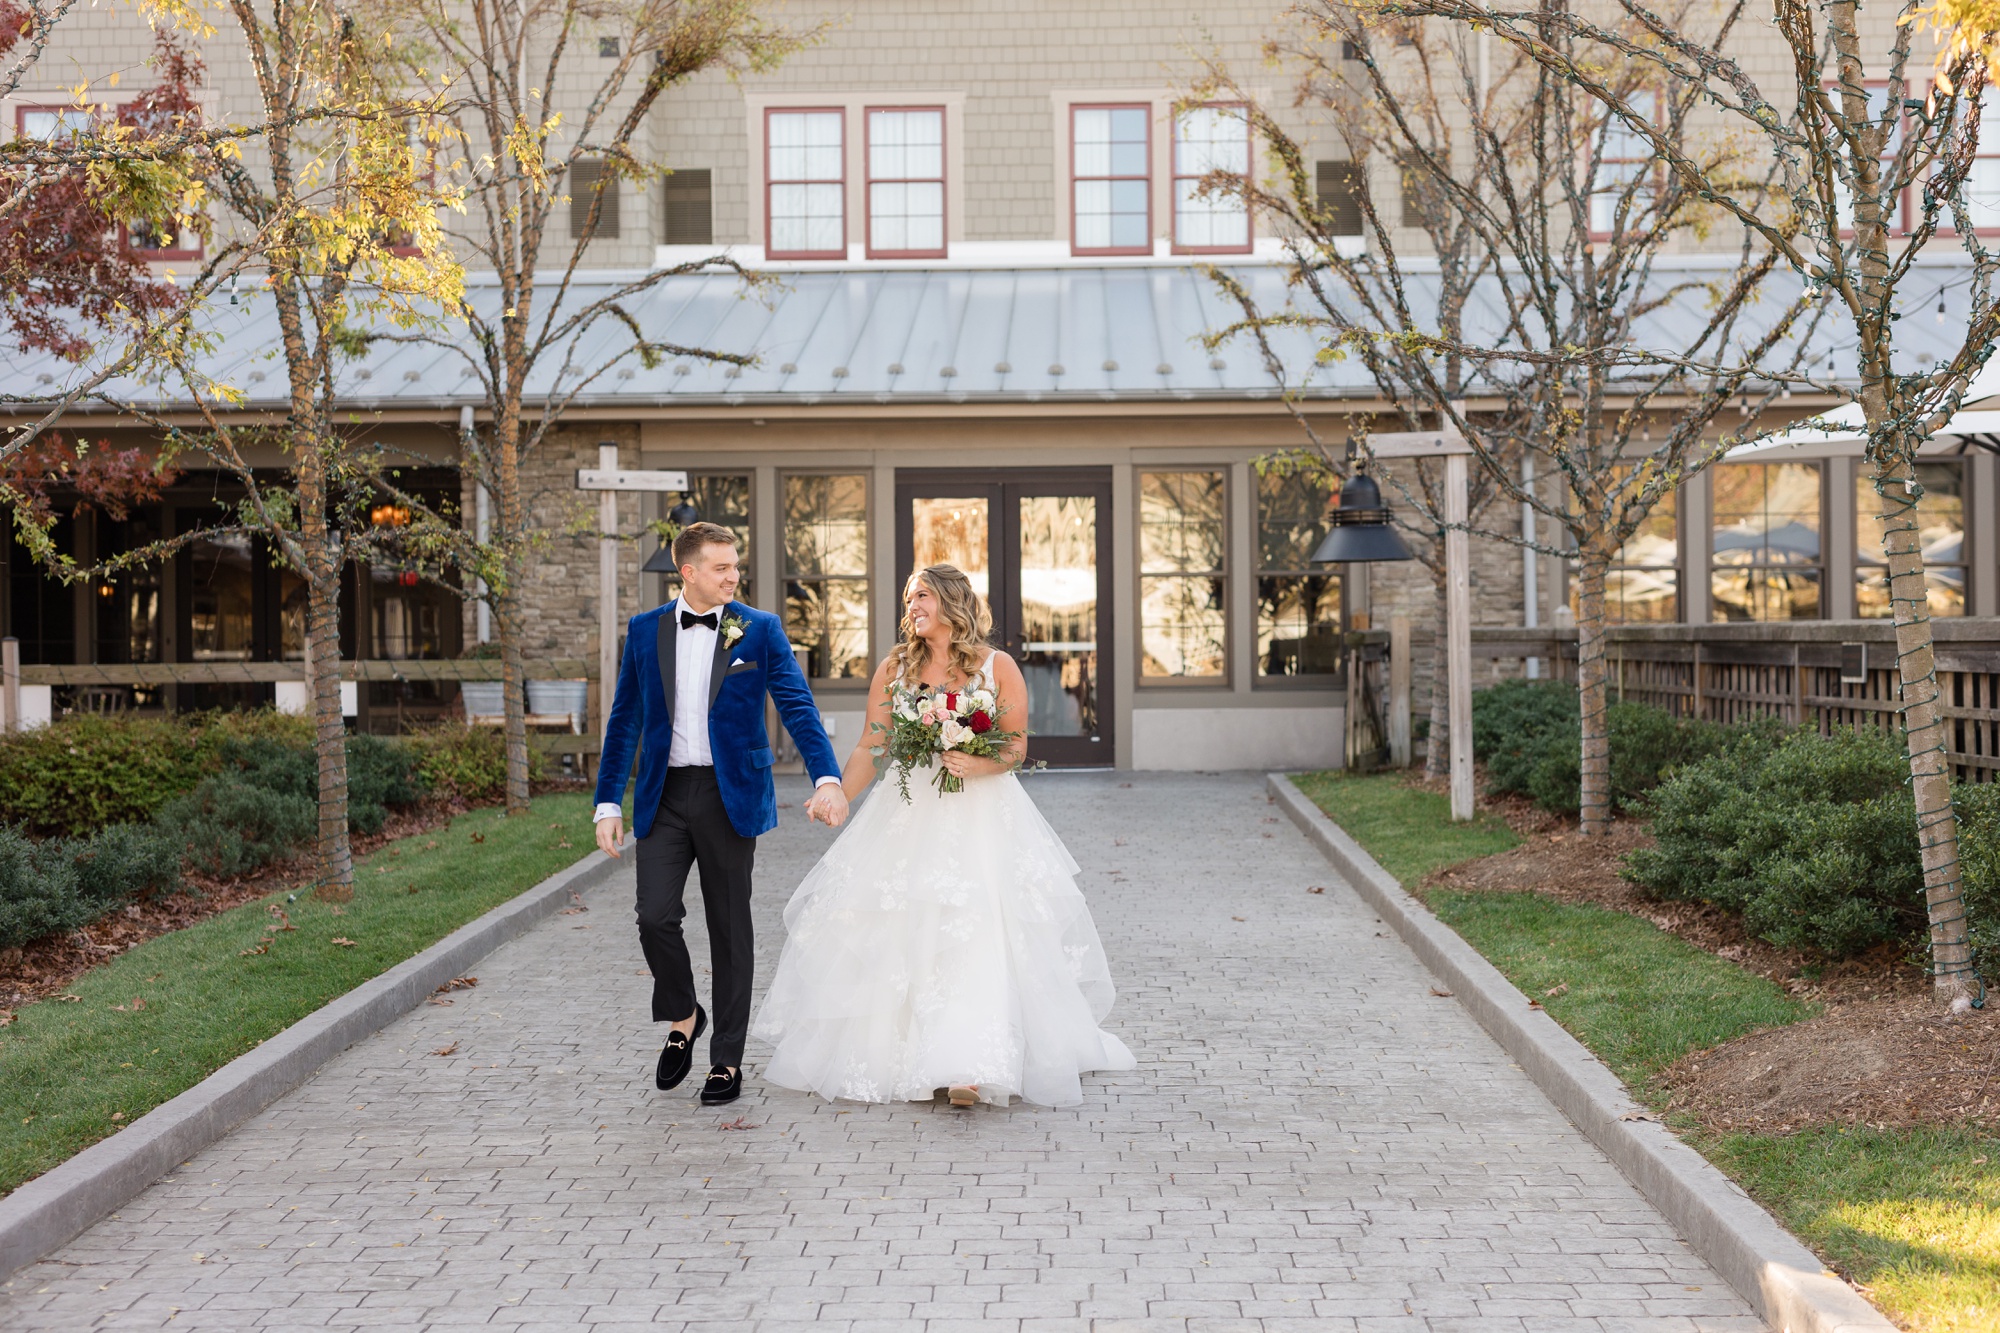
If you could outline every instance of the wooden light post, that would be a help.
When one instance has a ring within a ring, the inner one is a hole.
[[[619,666],[617,575],[618,539],[617,494],[622,491],[686,491],[689,482],[686,471],[619,469],[618,461],[619,445],[603,441],[599,446],[599,466],[595,469],[578,469],[576,486],[579,490],[599,492],[599,613],[600,635],[599,664],[599,704],[601,725],[607,725]]]

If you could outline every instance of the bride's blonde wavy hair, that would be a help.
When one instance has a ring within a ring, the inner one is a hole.
[[[953,668],[958,676],[968,679],[985,664],[992,627],[991,613],[965,573],[950,564],[935,564],[913,573],[903,592],[906,607],[910,590],[920,582],[931,590],[950,629],[948,675]],[[931,643],[914,632],[906,608],[899,624],[903,640],[890,652],[891,679],[908,678],[922,684],[926,670],[932,665]]]

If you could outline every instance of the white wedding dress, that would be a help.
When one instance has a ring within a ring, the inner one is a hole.
[[[962,792],[941,795],[921,768],[911,773],[907,805],[891,776],[878,782],[819,863],[806,875],[786,909],[787,939],[771,987],[750,1031],[777,1048],[761,1070],[765,1081],[827,1097],[874,1102],[929,1100],[940,1087],[976,1083],[981,1100],[1004,1106],[1012,1095],[1049,1107],[1081,1102],[1080,1073],[1134,1068],[1136,1059],[1120,1039],[1099,1029],[1115,998],[1104,952],[1076,878],[1080,869],[1013,773],[965,780]]]

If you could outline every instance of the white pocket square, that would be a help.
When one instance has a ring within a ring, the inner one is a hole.
[[[744,659],[737,658],[733,660],[729,665],[732,667],[746,664]]]

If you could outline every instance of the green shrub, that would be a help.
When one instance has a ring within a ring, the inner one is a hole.
[[[147,825],[119,825],[83,839],[53,839],[37,844],[12,827],[0,825],[0,947],[14,946],[81,927],[145,892],[179,886],[179,859],[174,847]]]
[[[1984,975],[1991,979],[2000,978],[2000,782],[1961,786],[1955,790],[1955,804],[1959,821],[1959,849],[1964,901],[1971,943]]]
[[[430,789],[451,793],[468,800],[499,798],[504,794],[506,777],[505,736],[498,727],[475,726],[453,719],[409,734],[403,741],[417,757],[419,773]],[[528,756],[531,781],[541,778],[546,760],[541,752],[531,749]]]
[[[192,792],[167,803],[155,816],[156,827],[171,841],[188,864],[204,874],[226,877],[247,873],[310,841],[317,827],[316,799],[251,779],[245,770],[208,777]]]
[[[406,807],[418,801],[428,787],[419,771],[419,756],[402,742],[370,735],[351,736],[347,743],[350,827],[363,834],[375,834],[384,826],[390,807]]]
[[[1514,680],[1500,683],[1474,694],[1474,752],[1486,766],[1489,794],[1525,794],[1547,809],[1575,813],[1581,805],[1581,733],[1577,690],[1567,682]],[[1621,701],[1610,704],[1606,716],[1611,766],[1611,795],[1615,807],[1628,808],[1673,769],[1718,750],[1729,741],[1733,729],[1716,723],[1680,718],[1649,704]]]
[[[1883,732],[1840,729],[1827,736],[1803,730],[1780,735],[1766,727],[1742,730],[1725,748],[1668,776],[1646,802],[1656,846],[1627,855],[1625,876],[1660,897],[1711,902],[1741,914],[1746,930],[1773,943],[1843,958],[1882,942],[1920,935],[1923,923],[1920,865],[1905,757],[1897,739]]]
[[[98,828],[109,824],[143,821],[167,799],[193,788],[213,766],[213,754],[190,740],[189,728],[174,719],[75,715],[37,730],[0,737],[0,822],[19,825],[30,835],[46,838]]]

